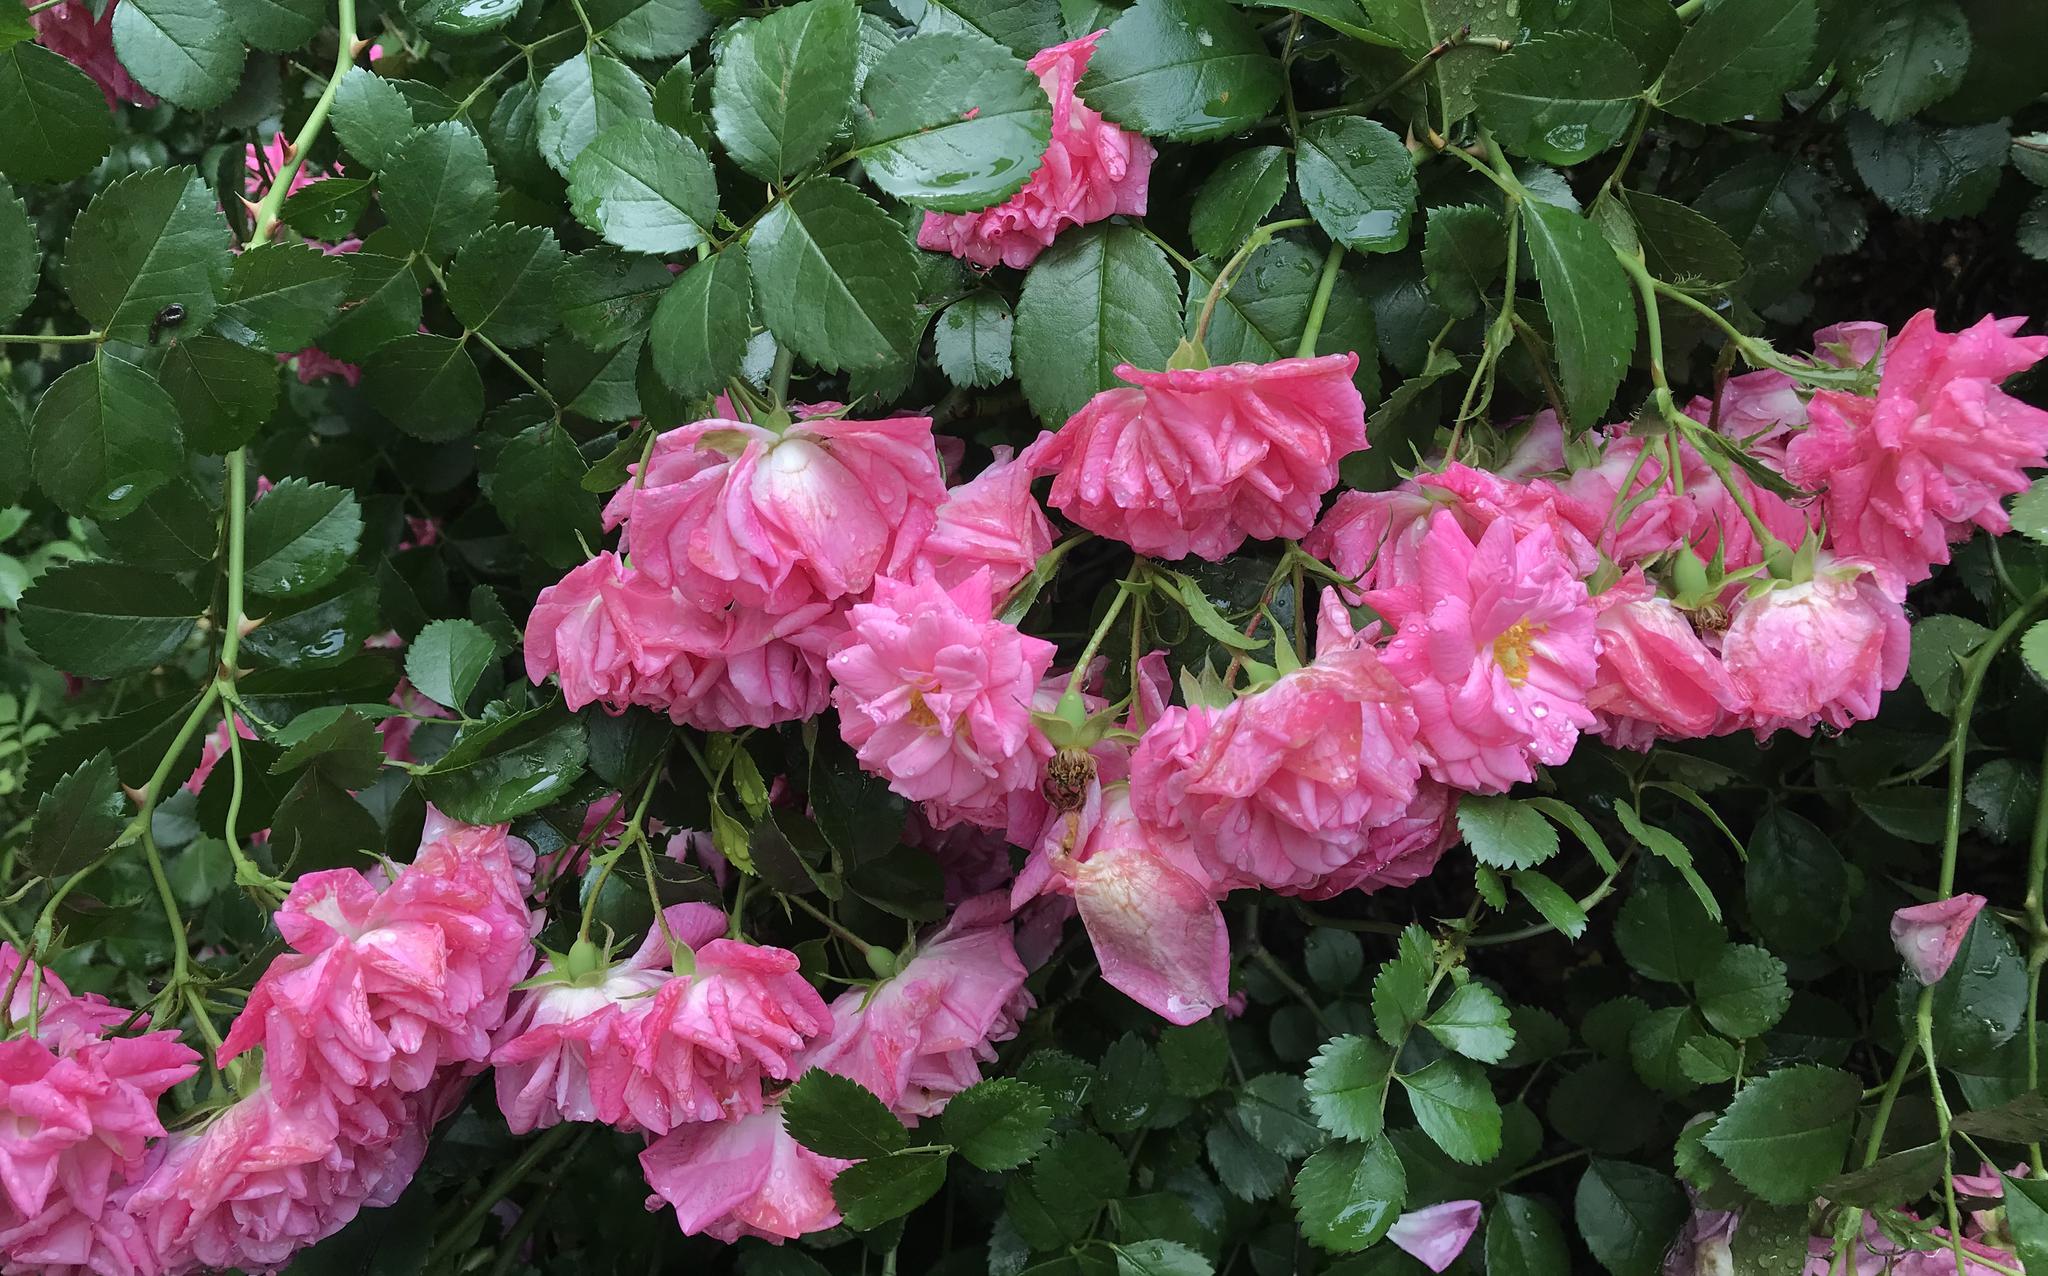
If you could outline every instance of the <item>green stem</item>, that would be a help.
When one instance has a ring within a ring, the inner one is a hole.
[[[1955,1195],[1952,1137],[1952,1115],[1940,1080],[1933,1036],[1933,987],[1923,987],[1919,995],[1916,1013],[1919,1045],[1926,1062],[1928,1080],[1936,1114],[1938,1132],[1942,1143],[1943,1165],[1942,1177],[1943,1199],[1949,1243],[1958,1273],[1965,1270],[1964,1255],[1962,1247],[1960,1215]]]
[[[188,938],[182,915],[164,869],[161,856],[149,826],[145,823],[141,838],[150,872],[173,937],[173,971],[167,992],[181,988],[186,980],[189,967]]]
[[[559,410],[559,405],[545,386],[498,345],[480,333],[472,331],[465,335],[478,342],[554,409]],[[434,275],[439,279],[440,273],[437,268]]]
[[[84,334],[0,334],[0,344],[86,344],[102,342],[104,334],[98,331]]]
[[[1953,894],[1961,818],[1961,799],[1969,729],[1989,666],[2011,636],[2044,605],[2048,605],[2048,588],[2036,594],[2007,617],[1966,661],[1964,683],[1957,701],[1948,749],[1949,773],[1949,796],[1938,898],[1945,899]]]
[[[548,1156],[572,1136],[588,1133],[589,1127],[578,1123],[565,1122],[552,1127],[527,1147],[515,1161],[491,1181],[482,1194],[473,1200],[456,1225],[437,1240],[424,1265],[424,1271],[451,1270],[452,1248],[481,1224],[490,1211]]]
[[[1235,275],[1256,251],[1267,244],[1280,232],[1314,225],[1310,219],[1291,219],[1261,225],[1253,230],[1242,245],[1218,272],[1210,287],[1198,317],[1192,340],[1199,345],[1203,340],[1217,304],[1228,291]]]
[[[277,223],[279,211],[308,150],[321,133],[344,75],[353,64],[356,40],[355,0],[337,0],[337,33],[338,45],[335,69],[293,141],[290,151],[271,185],[259,202],[254,213],[250,244],[259,244],[267,241]]]
[[[219,676],[232,684],[237,677],[237,662],[241,637],[241,623],[244,617],[245,531],[247,509],[246,482],[246,451],[238,448],[228,453],[225,459],[227,506],[227,548],[226,615],[223,620]]]
[[[776,407],[786,409],[789,383],[793,367],[794,351],[785,344],[778,342],[771,367],[770,388]]]
[[[197,700],[142,791],[137,815],[133,818],[116,844],[122,845],[147,831],[150,819],[169,774],[179,755],[195,734],[202,718],[213,708],[220,698],[220,685],[217,680],[208,685]]]
[[[858,951],[865,953],[872,945],[866,940],[799,895],[784,895],[785,900],[796,905],[838,937],[855,946]]]
[[[1262,944],[1252,949],[1250,954],[1265,970],[1270,977],[1308,1010],[1319,1025],[1327,1031],[1332,1028],[1323,1009],[1302,984],[1291,975]]]
[[[1444,55],[1464,42],[1470,36],[1471,26],[1467,22],[1456,32],[1440,41],[1422,54],[1415,63],[1376,95],[1355,110],[1356,114],[1365,115],[1392,98],[1429,71]]]
[[[1068,694],[1079,695],[1088,666],[1106,639],[1111,627],[1120,614],[1129,597],[1128,580],[1119,583],[1115,596],[1074,664],[1066,690]]]
[[[1308,358],[1314,356],[1320,333],[1345,254],[1344,245],[1333,241],[1327,253],[1308,314],[1306,324],[1295,353],[1297,358]]]
[[[2044,879],[2048,879],[2048,748],[2044,748],[2036,816],[2031,835],[2029,850],[2028,888],[2025,903],[2030,935],[2027,1035],[2027,1089],[2030,1094],[2039,1089],[2039,997],[2044,964],[2048,964],[2048,899],[2044,899]],[[2033,1175],[2037,1178],[2048,1172],[2048,1166],[2044,1166],[2042,1143],[2034,1141],[2029,1149]]]

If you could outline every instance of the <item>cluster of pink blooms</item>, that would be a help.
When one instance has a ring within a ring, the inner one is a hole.
[[[2048,350],[2003,320],[1944,335],[1922,314],[1891,340],[1870,324],[1820,333],[1823,359],[1878,366],[1875,398],[1824,389],[1807,402],[1782,372],[1748,373],[1686,410],[1819,493],[1798,504],[1672,434],[1647,438],[1610,426],[1597,461],[1565,473],[1562,430],[1548,413],[1527,425],[1517,455],[1497,472],[1448,463],[1381,492],[1344,492],[1323,512],[1341,457],[1365,445],[1353,355],[1151,373],[1120,369],[1129,386],[1100,393],[1059,430],[947,492],[928,420],[862,422],[812,415],[783,431],[717,418],[668,433],[608,509],[624,540],[544,593],[527,630],[529,675],[558,677],[570,704],[652,705],[705,730],[768,725],[836,708],[843,737],[938,832],[964,825],[996,832],[1030,853],[1011,902],[1071,896],[1110,982],[1175,1023],[1204,1017],[1227,998],[1228,942],[1217,901],[1234,889],[1264,889],[1313,897],[1413,883],[1454,839],[1457,793],[1502,793],[1567,759],[1587,733],[1627,748],[1738,731],[1807,733],[1868,718],[1905,673],[1909,629],[1902,596],[1974,528],[2002,529],[2002,502],[2048,454],[2048,415],[2004,395],[1998,383]],[[1294,538],[1353,584],[1323,593],[1315,659],[1215,703],[1168,704],[1147,675],[1121,731],[1096,734],[1081,795],[1056,807],[1042,787],[1059,760],[1047,726],[1069,675],[1052,671],[1054,648],[999,617],[1005,595],[1052,542],[1029,484],[1049,475],[1048,504],[1080,527],[1152,555],[1223,558],[1249,539]]]
[[[513,987],[529,966],[538,917],[527,908],[533,853],[501,828],[462,827],[432,813],[416,860],[369,874],[343,868],[300,877],[274,918],[289,948],[261,976],[218,1053],[223,1066],[256,1047],[264,1052],[260,1078],[200,1124],[166,1134],[155,1112],[162,1093],[197,1072],[199,1057],[168,1031],[113,1037],[132,1016],[96,997],[73,997],[52,974],[32,968],[9,1002],[10,1021],[32,1029],[0,1043],[0,1115],[10,1126],[0,1147],[0,1268],[7,1272],[164,1276],[215,1269],[276,1272],[299,1250],[339,1230],[363,1208],[392,1204],[417,1170],[432,1125],[448,1113],[489,1058],[492,1032],[505,1020]],[[0,979],[12,979],[21,962],[0,950]]]
[[[813,1067],[857,1081],[908,1123],[940,1112],[951,1097],[971,1085],[1033,1005],[1003,900],[993,897],[965,904],[892,975],[873,987],[850,990],[829,1006],[801,975],[795,953],[725,938],[727,918],[706,904],[674,905],[634,956],[617,964],[571,958],[548,967],[500,1033],[492,1056],[500,1105],[515,1133],[568,1121],[600,1122],[647,1137],[641,1164],[652,1192],[649,1207],[673,1206],[682,1231],[726,1240],[753,1235],[777,1242],[833,1226],[839,1221],[830,1183],[850,1163],[804,1149],[786,1130],[777,1092]]]

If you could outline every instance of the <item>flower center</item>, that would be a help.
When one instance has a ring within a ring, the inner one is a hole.
[[[1529,674],[1529,657],[1535,636],[1543,631],[1545,626],[1532,624],[1526,620],[1520,620],[1503,632],[1493,641],[1493,650],[1496,661],[1513,685],[1521,686]]]
[[[908,720],[921,729],[928,731],[936,729],[939,724],[938,718],[925,701],[920,689],[913,688],[910,692]]]

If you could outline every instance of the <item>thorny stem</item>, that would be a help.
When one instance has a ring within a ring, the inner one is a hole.
[[[1308,358],[1314,355],[1320,333],[1345,254],[1344,245],[1333,241],[1326,256],[1308,314],[1304,330],[1295,352],[1297,358]]]
[[[321,133],[343,77],[353,64],[356,40],[355,0],[337,0],[337,52],[335,69],[288,150],[279,172],[257,205],[252,218],[253,227],[250,242],[256,244],[265,243],[276,226],[280,209],[301,166],[306,152]]]

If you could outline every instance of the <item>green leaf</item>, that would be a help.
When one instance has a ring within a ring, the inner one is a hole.
[[[1063,235],[1034,263],[1025,279],[1017,309],[1014,359],[1023,391],[1041,420],[1057,427],[1096,393],[1120,383],[1113,371],[1122,362],[1143,368],[1163,368],[1179,339],[1180,292],[1177,279],[1161,250],[1134,227],[1100,224]]]
[[[2017,842],[2030,831],[2039,801],[2039,784],[2033,769],[2009,758],[2000,758],[1987,763],[1970,776],[1964,792],[1976,827],[1994,840],[2005,842]]]
[[[2014,498],[2010,506],[2012,529],[2039,544],[2048,545],[2048,479],[2037,479],[2028,489]]]
[[[1579,1232],[1596,1258],[1614,1276],[1660,1276],[1665,1254],[1690,1212],[1684,1192],[1672,1178],[1645,1166],[1595,1157],[1580,1180],[1575,1197],[1575,1218]]]
[[[242,652],[253,660],[288,669],[314,668],[346,662],[379,625],[376,583],[365,573],[351,567],[330,587],[308,598],[293,599],[267,610],[262,623],[243,638]]]
[[[247,51],[217,0],[128,0],[113,9],[112,38],[120,63],[143,88],[176,105],[191,110],[206,110],[225,102],[238,85]]]
[[[1700,1011],[1715,1029],[1739,1041],[1759,1036],[1780,1021],[1791,1001],[1783,963],[1761,948],[1743,943],[1725,946],[1711,964],[1699,974],[1694,984]]]
[[[751,278],[745,257],[737,252],[720,252],[689,267],[664,293],[654,309],[648,343],[654,367],[662,382],[679,394],[690,396],[712,393],[740,370],[749,334],[752,303]]]
[[[1189,235],[1199,252],[1222,259],[1238,247],[1282,199],[1289,185],[1288,153],[1278,146],[1260,146],[1235,153],[1219,163],[1193,199],[1189,219]]]
[[[1393,1058],[1385,1046],[1364,1036],[1344,1035],[1326,1042],[1308,1067],[1305,1082],[1309,1103],[1319,1125],[1336,1138],[1370,1141],[1382,1132],[1385,1095],[1391,1079]]]
[[[1429,210],[1422,260],[1430,294],[1437,304],[1454,317],[1468,317],[1478,313],[1485,294],[1501,278],[1507,255],[1506,225],[1498,213],[1482,204],[1440,206]]]
[[[841,1171],[832,1184],[833,1198],[842,1213],[847,1227],[864,1232],[910,1212],[933,1196],[944,1185],[947,1160],[942,1152],[915,1148],[899,1154],[868,1160]]]
[[[947,307],[940,315],[934,329],[935,354],[942,369],[955,385],[966,387],[989,387],[1008,379],[1012,373],[1013,317],[1007,303],[999,293],[985,290],[971,294]]]
[[[1743,277],[1746,266],[1741,253],[1727,233],[1705,216],[1675,202],[1629,190],[1621,196],[1635,226],[1646,269],[1654,276],[1693,291],[1713,291],[1731,286]]]
[[[328,708],[302,715],[275,738],[277,743],[287,745],[283,753],[268,769],[269,775],[282,775],[312,767],[343,789],[364,789],[375,783],[384,762],[380,732],[368,719],[348,709]]]
[[[1140,0],[1117,18],[1099,40],[1079,88],[1083,101],[1112,121],[1142,134],[1184,141],[1200,140],[1248,130],[1279,102],[1283,80],[1281,66],[1265,46],[1249,16],[1222,0]]]
[[[1818,1186],[1839,1172],[1863,1088],[1854,1076],[1832,1068],[1802,1065],[1779,1069],[1745,1084],[1702,1141],[1743,1185],[1765,1201],[1776,1204],[1804,1204]]]
[[[1290,1167],[1288,1161],[1257,1144],[1233,1116],[1211,1124],[1204,1138],[1205,1149],[1219,1181],[1233,1196],[1246,1201],[1263,1201],[1274,1198],[1285,1185]]]
[[[821,1155],[846,1158],[884,1157],[908,1146],[908,1136],[902,1124],[877,1097],[856,1082],[815,1068],[805,1073],[784,1095],[783,1112],[790,1134],[809,1149]]]
[[[1854,894],[1852,874],[1847,862],[1822,830],[1801,817],[1779,808],[1768,811],[1752,830],[1744,869],[1745,893],[1753,929],[1775,951],[1796,957],[1817,954],[1841,936],[1848,926]]]
[[[157,489],[132,512],[117,521],[103,521],[98,526],[117,560],[131,565],[169,571],[189,571],[212,563],[221,534],[219,515],[190,479],[177,479]]]
[[[1008,1077],[979,1082],[953,1097],[942,1114],[942,1127],[947,1141],[971,1163],[989,1172],[1012,1169],[1030,1160],[1047,1141],[1052,1113],[1034,1086]]]
[[[414,689],[436,703],[461,713],[473,690],[496,657],[497,644],[480,626],[466,619],[445,619],[434,621],[421,630],[408,647],[405,660],[406,676]]]
[[[773,182],[810,166],[839,132],[854,97],[859,12],[852,0],[804,0],[732,31],[717,65],[711,93],[711,116],[716,134],[735,163],[755,176]]]
[[[53,879],[88,868],[121,835],[131,814],[109,750],[103,749],[63,777],[38,799],[33,825],[21,853],[21,865],[30,873]]]
[[[2022,1265],[2032,1264],[2038,1270],[2048,1263],[2048,1180],[2002,1175],[2007,1222],[2013,1237],[2015,1254]]]
[[[336,358],[358,362],[391,341],[417,332],[422,316],[422,296],[407,259],[359,251],[346,257],[349,273],[346,307],[321,339],[321,348]]]
[[[278,807],[272,821],[270,845],[273,857],[292,875],[339,867],[362,868],[382,844],[382,832],[368,810],[341,786],[316,768],[301,776]]]
[[[476,367],[461,340],[424,333],[406,336],[381,347],[364,362],[362,394],[374,409],[412,436],[429,441],[445,441],[463,436],[473,430],[484,408],[483,385]]]
[[[404,242],[437,258],[447,258],[490,225],[496,215],[498,196],[497,180],[480,137],[465,124],[450,121],[418,129],[399,144],[380,180],[379,202],[391,226]]]
[[[0,132],[0,172],[13,179],[44,182],[67,181],[90,172],[108,152],[114,136],[113,120],[99,87],[72,63],[35,43],[20,42],[0,50],[0,114],[12,122],[9,128]]]
[[[1572,1269],[1563,1230],[1552,1210],[1544,1203],[1533,1198],[1504,1192],[1488,1214],[1483,1242],[1487,1276],[1564,1276]]]
[[[588,469],[568,432],[552,420],[523,429],[484,464],[480,477],[481,489],[514,535],[548,565],[561,571],[580,564],[587,556],[584,546],[597,544],[603,535],[597,506],[583,484]]]
[[[569,171],[571,206],[579,220],[611,242],[630,251],[659,254],[686,251],[711,240],[719,202],[716,180],[709,158],[691,141],[651,119],[632,119],[608,128],[581,150]]]
[[[1472,89],[1481,117],[1508,150],[1559,167],[1579,164],[1612,147],[1629,131],[1646,84],[1641,67],[1627,49],[1602,36],[1581,30],[1547,35],[1522,45],[1488,65]]]
[[[2003,123],[1945,127],[1913,119],[1887,127],[1868,114],[1851,115],[1846,133],[1856,173],[1879,199],[1896,212],[1917,219],[1937,221],[1982,212],[1998,187],[2010,139]]]
[[[1455,990],[1449,999],[1423,1020],[1423,1027],[1442,1044],[1468,1058],[1484,1063],[1498,1063],[1506,1058],[1516,1042],[1507,1007],[1492,990],[1476,982],[1468,982]]]
[[[110,339],[138,345],[148,344],[151,327],[161,309],[174,303],[185,307],[184,328],[197,331],[209,323],[231,270],[229,231],[214,196],[193,168],[184,166],[133,173],[106,186],[74,223],[64,251],[63,285],[80,313]]]
[[[1512,881],[1517,891],[1550,925],[1568,938],[1576,940],[1584,934],[1588,921],[1585,910],[1572,895],[1542,873],[1530,869],[1512,873]]]
[[[896,7],[906,20],[916,24],[920,32],[977,31],[1025,58],[1068,38],[1062,27],[1059,6],[1052,0],[903,0]]]
[[[1678,838],[1666,830],[1646,824],[1627,802],[1617,802],[1615,813],[1626,832],[1647,850],[1677,869],[1709,917],[1718,922],[1722,916],[1718,902],[1695,869],[1691,852]]]
[[[1670,884],[1656,883],[1637,887],[1625,900],[1616,921],[1615,938],[1628,965],[1649,979],[1686,984],[1698,978],[1718,957],[1728,941],[1725,928],[1705,912],[1695,897]]]
[[[652,94],[644,82],[626,65],[602,54],[584,51],[555,67],[541,84],[536,100],[537,139],[540,152],[557,173],[574,180],[573,163],[594,140],[616,126],[637,121],[653,123]],[[642,148],[656,146],[655,140],[642,143]],[[651,168],[641,175],[654,176]]]
[[[1743,115],[1767,112],[1785,91],[1798,86],[1814,49],[1818,26],[1815,0],[1715,0],[1686,30],[1651,95],[1658,105],[1674,114],[1703,123],[1720,123]]]
[[[291,353],[310,345],[333,320],[347,291],[348,265],[341,255],[329,255],[307,245],[276,243],[250,248],[235,258],[230,274],[226,299],[214,319],[216,329],[233,341],[271,353]]]
[[[1452,1056],[1436,1060],[1415,1073],[1398,1076],[1418,1123],[1444,1153],[1465,1165],[1481,1165],[1493,1159],[1501,1151],[1502,1115],[1483,1070],[1470,1061]]]
[[[1296,154],[1296,177],[1303,201],[1316,221],[1333,239],[1358,252],[1394,253],[1406,246],[1417,193],[1413,162],[1401,138],[1380,124],[1354,116],[1339,116],[1312,123],[1302,130]]]
[[[399,90],[386,79],[361,66],[353,66],[341,77],[331,111],[336,135],[350,154],[363,161],[372,171],[381,171],[392,163],[416,126],[414,113]]]
[[[573,789],[583,770],[587,745],[579,722],[558,705],[548,705],[463,728],[449,751],[417,778],[425,797],[448,816],[471,825],[500,823],[558,801]]]
[[[1330,1144],[1307,1158],[1294,1178],[1295,1213],[1305,1236],[1319,1247],[1336,1252],[1355,1252],[1373,1245],[1385,1236],[1406,1203],[1408,1184],[1402,1161],[1389,1141],[1377,1138],[1370,1142]]]
[[[1466,794],[1459,800],[1456,817],[1459,829],[1478,861],[1501,870],[1532,868],[1552,858],[1559,850],[1558,832],[1537,810],[1523,802],[1501,796]]]
[[[1578,0],[1560,20],[1568,29],[1587,31],[1609,38],[1627,50],[1648,73],[1655,75],[1660,72],[1683,35],[1684,25],[1666,0]]]
[[[1635,346],[1637,308],[1626,276],[1603,237],[1592,224],[1571,210],[1537,200],[1523,201],[1523,226],[1551,325],[1557,362],[1572,428],[1588,429],[1600,419],[1619,384]]]
[[[1204,343],[1212,363],[1271,361],[1294,357],[1318,291],[1326,255],[1284,238],[1267,244],[1252,254],[1214,310]],[[1315,350],[1316,354],[1363,352],[1355,381],[1367,402],[1378,397],[1378,360],[1370,356],[1377,340],[1372,311],[1354,275],[1340,269],[1331,289]],[[1207,258],[1195,261],[1185,310],[1189,327],[1197,323],[1218,264]]]
[[[1904,840],[1937,846],[1943,839],[1946,821],[1946,796],[1941,790],[1923,786],[1886,786],[1863,791],[1856,796],[1856,805],[1863,814],[1885,831]]]
[[[1421,1021],[1427,1010],[1428,988],[1434,965],[1431,940],[1419,926],[1410,925],[1401,933],[1396,957],[1383,965],[1375,976],[1371,1000],[1376,1030],[1388,1045],[1398,1048],[1403,1044],[1411,1027]]]
[[[976,34],[921,35],[893,46],[868,73],[855,116],[855,144],[867,177],[888,194],[942,212],[969,212],[1003,201],[1023,187],[1042,162],[1051,131],[1051,106],[1037,79],[1015,56]]]
[[[315,0],[220,0],[220,7],[242,40],[266,52],[279,53],[289,52],[309,43],[319,33],[325,17],[324,7]]]
[[[1961,8],[1947,0],[1918,0],[1896,5],[1850,27],[1850,42],[1843,54],[1843,74],[1849,78],[1849,99],[1886,123],[1896,123],[1947,97],[1962,81],[1971,56],[1971,31]]]
[[[1916,1199],[1933,1187],[1941,1177],[1944,1160],[1940,1144],[1929,1143],[1884,1156],[1872,1164],[1830,1179],[1821,1189],[1828,1201],[1870,1209],[1893,1208],[1901,1201]]]
[[[581,344],[591,349],[610,350],[647,331],[660,299],[676,280],[663,263],[653,258],[626,254],[610,246],[601,246],[572,257],[557,277],[556,295],[565,328]]]
[[[205,604],[183,585],[160,574],[112,563],[71,563],[54,567],[40,575],[23,594],[16,613],[27,645],[52,666],[83,677],[108,678],[150,668],[176,652],[192,634]]]
[[[649,0],[616,22],[603,33],[608,47],[633,58],[655,60],[677,58],[686,53],[712,28],[713,19],[699,0]]]
[[[1133,1244],[1117,1246],[1117,1276],[1212,1276],[1215,1267],[1196,1250],[1178,1242],[1161,1239],[1150,1239]]]
[[[2048,683],[2048,621],[2039,621],[2030,626],[2021,643],[2021,656],[2029,671],[2038,679]]]
[[[515,347],[536,344],[560,325],[555,300],[555,281],[565,257],[552,231],[541,227],[502,225],[490,226],[460,249],[447,273],[447,298],[450,308],[469,330],[479,332],[504,345]]]
[[[1161,1032],[1157,1047],[1168,1093],[1185,1098],[1201,1098],[1213,1092],[1222,1084],[1224,1070],[1229,1058],[1229,1045],[1220,1021],[1213,1017],[1189,1025],[1168,1027]]]
[[[257,594],[285,597],[311,592],[327,585],[351,562],[364,524],[359,505],[350,491],[294,478],[281,481],[253,504],[247,514],[245,583]]]
[[[157,383],[170,396],[191,450],[217,456],[252,441],[269,420],[280,396],[280,365],[274,356],[209,334],[181,339],[164,354],[156,370]]]
[[[747,253],[764,321],[774,336],[811,361],[830,368],[870,368],[887,362],[914,343],[920,330],[912,290],[917,258],[899,224],[864,194],[836,177],[822,176],[811,179],[762,217],[747,243]],[[810,0],[787,13],[838,0]]]
[[[1318,927],[1310,931],[1304,946],[1304,963],[1312,981],[1317,987],[1333,992],[1341,992],[1349,988],[1362,974],[1364,962],[1363,947],[1358,938],[1350,932],[1329,927]]]
[[[37,405],[31,431],[31,462],[38,484],[60,508],[75,515],[112,519],[128,514],[183,466],[184,450],[177,424],[177,410],[169,395],[141,369],[103,350],[92,361],[70,368],[51,385]]]
[[[1236,1114],[1246,1130],[1258,1144],[1283,1157],[1290,1159],[1301,1156],[1324,1141],[1324,1136],[1311,1116],[1302,1078],[1282,1073],[1265,1073],[1244,1083],[1237,1096]]]
[[[459,38],[483,34],[503,26],[520,12],[520,0],[409,0],[404,6],[408,15],[431,33]]]
[[[621,421],[640,414],[637,373],[645,338],[637,334],[615,350],[592,351],[567,335],[559,335],[547,345],[545,376],[546,388],[566,410],[600,421]]]
[[[1948,971],[1933,988],[1932,1011],[1936,1052],[1944,1067],[1976,1061],[2016,1035],[2025,1017],[2027,1001],[2025,963],[2008,932],[1987,912],[1974,921]],[[1899,989],[1900,1020],[1910,1037],[1918,985],[1902,980]]]
[[[11,191],[0,186],[0,325],[12,326],[34,297],[39,279],[41,253],[24,205]]]

